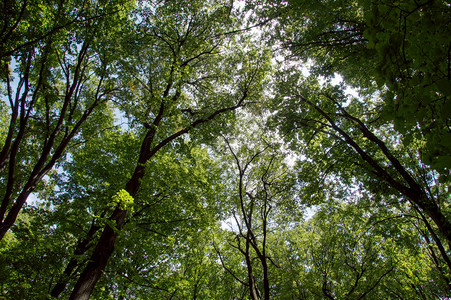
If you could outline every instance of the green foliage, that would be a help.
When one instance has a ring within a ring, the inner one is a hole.
[[[125,210],[131,213],[135,212],[134,211],[134,206],[133,208],[134,203],[134,199],[133,198],[128,192],[123,189],[122,189],[116,193],[112,198],[111,206],[119,206],[121,210]]]
[[[386,84],[389,90],[395,93],[395,97],[386,96],[386,110],[394,119],[396,128],[403,134],[408,135],[414,134],[420,128],[427,142],[424,152],[425,161],[441,172],[448,170],[450,146],[442,140],[447,140],[447,124],[451,118],[446,109],[450,95],[448,87],[450,84],[448,47],[451,42],[446,24],[451,12],[447,4],[430,2],[420,3],[412,1],[401,1],[395,5],[391,6],[381,3],[361,3],[365,9],[365,20],[368,27],[364,34],[368,41],[368,47],[376,50],[378,54],[375,77],[379,84]]]
[[[331,78],[337,73],[342,74],[346,82],[358,89],[362,96],[370,97],[375,92],[381,95],[384,100],[384,120],[394,124],[396,129],[407,140],[419,135],[426,141],[422,153],[424,161],[445,176],[449,173],[449,152],[448,138],[450,116],[448,112],[450,79],[449,64],[449,45],[451,41],[447,24],[451,13],[450,6],[443,2],[427,1],[420,2],[409,0],[392,2],[378,1],[292,1],[286,6],[280,6],[280,41],[290,49],[293,54],[305,61],[309,59],[314,60],[313,73]]]
[[[32,205],[26,201],[14,224],[0,242],[0,299],[47,299],[58,281],[66,286],[60,297],[68,298],[78,277],[89,261],[106,224],[116,229],[115,249],[90,298],[99,299],[243,299],[250,296],[250,281],[265,299],[436,299],[450,297],[449,241],[435,219],[451,220],[449,115],[449,6],[444,2],[394,1],[247,1],[244,5],[229,0],[137,1],[4,1],[0,15],[0,155],[0,188],[3,212],[9,213],[21,192],[32,192],[39,199]],[[122,226],[115,227],[114,209],[127,213]],[[335,73],[343,76],[344,82],[335,86],[330,82]],[[346,94],[350,85],[359,91],[357,98]],[[422,203],[410,200],[417,191],[423,194]],[[304,66],[310,66],[310,75],[305,76]]]
[[[432,215],[421,209],[395,186],[385,182],[379,172],[391,180],[410,186],[416,184],[425,191],[436,191],[432,193],[427,192],[427,204],[442,203],[436,212],[442,215],[447,223],[449,219],[448,202],[448,186],[445,181],[439,182],[437,172],[425,164],[422,158],[424,140],[420,137],[403,143],[400,135],[393,126],[381,119],[382,112],[380,106],[383,100],[379,97],[352,99],[345,95],[342,86],[321,85],[314,77],[304,78],[295,67],[289,67],[278,74],[277,92],[274,98],[274,106],[277,112],[269,119],[269,124],[280,129],[284,134],[286,140],[301,156],[297,164],[299,186],[304,203],[315,205],[340,201],[362,201],[361,195],[372,198],[363,201],[387,207],[391,212],[399,210],[408,214],[420,213],[426,225],[433,221],[421,214]],[[444,285],[449,275],[449,267],[442,266],[448,255],[442,251],[439,261],[428,261],[425,255],[423,264],[429,264],[428,272],[418,275],[425,282],[428,277],[433,277],[438,290],[443,294],[448,293]],[[424,254],[426,248],[425,244],[429,244],[437,228],[423,229],[411,235],[413,239],[412,249]],[[349,290],[333,291],[334,282],[322,281],[313,290],[325,297],[329,294],[333,297],[342,298]],[[427,241],[420,246],[413,238],[420,235]],[[325,292],[319,291],[323,284],[332,286]],[[334,257],[334,253],[326,252],[319,257]],[[322,271],[330,275],[331,270],[325,265]],[[434,289],[434,285],[427,286],[430,294]],[[439,245],[445,242],[436,239],[434,244]],[[393,253],[401,253],[398,248],[394,248]],[[403,176],[400,172],[401,169],[407,170]],[[405,271],[411,279],[410,271]],[[316,261],[315,256],[308,260]],[[382,294],[389,292],[383,289]],[[324,225],[314,225],[319,228]]]
[[[432,295],[447,294],[445,285],[440,287],[428,281],[432,269],[425,254],[416,250],[419,241],[413,231],[412,225],[392,212],[378,212],[378,221],[374,222],[375,213],[369,213],[371,209],[352,203],[346,205],[335,203],[320,207],[313,218],[301,225],[284,232],[285,242],[279,242],[277,250],[282,268],[287,271],[280,273],[281,287],[286,297],[301,297],[309,299],[344,298],[358,298],[363,296],[369,299],[378,299],[382,297],[406,297],[414,299],[421,299],[424,293]]]
[[[7,15],[2,21],[0,53],[2,74],[0,82],[2,92],[0,101],[2,109],[9,112],[9,123],[5,122],[2,114],[0,169],[2,203],[0,213],[1,237],[11,228],[27,198],[65,155],[68,148],[84,142],[85,132],[104,130],[101,126],[108,119],[112,119],[111,95],[116,88],[115,79],[112,73],[120,52],[103,46],[119,39],[129,20],[119,17],[118,11],[129,11],[132,3],[121,1],[104,3],[103,1],[65,1],[57,3],[28,1],[21,3],[14,1],[5,1]],[[114,24],[116,31],[108,31],[107,23]]]
[[[8,233],[7,238],[2,240],[0,246],[0,262],[2,278],[0,287],[1,297],[5,297],[5,299],[18,299],[25,298],[44,299],[49,297],[49,287],[55,283],[54,272],[59,272],[64,265],[69,254],[68,247],[75,241],[69,232],[55,224],[52,212],[42,208],[30,206],[25,208],[14,228]]]

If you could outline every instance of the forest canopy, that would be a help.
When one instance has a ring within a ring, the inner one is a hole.
[[[145,0],[2,0],[0,18],[0,299],[448,299],[451,295],[451,29],[451,2],[445,1],[326,0],[322,1]]]

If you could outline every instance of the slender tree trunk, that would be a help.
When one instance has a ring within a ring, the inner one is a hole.
[[[246,236],[246,243],[245,258],[247,266],[248,276],[248,281],[250,292],[250,299],[255,300],[259,300],[260,298],[258,294],[259,294],[256,288],[255,279],[253,273],[252,261],[250,255],[250,238],[249,231]]]
[[[265,300],[269,300],[270,298],[270,290],[268,272],[268,266],[266,261],[266,257],[260,262],[262,262],[263,274],[264,274],[263,278],[264,294],[264,298]]]

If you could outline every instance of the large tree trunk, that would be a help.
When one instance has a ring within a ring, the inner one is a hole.
[[[100,278],[114,250],[114,246],[119,232],[124,224],[127,214],[127,210],[121,208],[122,203],[119,203],[109,220],[115,224],[115,228],[113,228],[107,223],[87,265],[78,279],[69,300],[88,300],[97,282]],[[136,196],[140,186],[141,181],[145,174],[145,168],[143,164],[139,163],[135,169],[134,173],[128,182],[125,189],[132,197]]]
[[[107,224],[87,265],[80,276],[69,299],[74,300],[88,300],[97,282],[101,276],[106,266],[108,261],[114,250],[114,245],[118,235],[118,232],[124,223],[127,211],[120,209],[120,203],[116,208],[110,220],[115,221],[116,228],[113,228]]]
[[[51,296],[57,298],[63,292],[67,285],[74,270],[80,263],[77,257],[83,255],[86,251],[92,247],[91,242],[93,239],[95,234],[101,227],[97,224],[95,224],[95,219],[92,223],[90,228],[85,238],[79,241],[75,250],[74,251],[74,257],[72,257],[63,273],[63,275],[55,285],[51,292]],[[103,219],[105,212],[101,216]]]
[[[354,121],[358,126],[358,130],[381,151],[399,175],[399,179],[394,177],[381,165],[377,161],[374,157],[365,150],[333,120],[331,116],[317,105],[302,97],[302,100],[311,106],[325,118],[330,124],[332,128],[344,138],[345,142],[355,150],[363,160],[367,162],[371,167],[376,176],[398,191],[410,201],[419,207],[436,224],[441,235],[446,239],[448,243],[451,243],[451,222],[448,220],[434,200],[427,197],[422,186],[401,163],[389,149],[384,142],[380,139],[358,118],[352,116],[331,97],[325,96],[337,105],[345,118]]]
[[[430,199],[426,196],[424,192],[419,192],[415,195],[408,198],[417,205],[426,215],[430,217],[437,226],[439,231],[447,241],[449,243],[451,243],[451,224],[434,201],[434,200]]]

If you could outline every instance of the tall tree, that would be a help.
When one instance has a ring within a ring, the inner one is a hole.
[[[116,31],[124,25],[122,16],[117,12],[128,8],[114,2],[107,4],[94,2],[89,4],[89,8],[82,7],[79,18],[83,19],[83,26],[69,25],[60,26],[53,24],[61,18],[71,19],[75,3],[70,4],[63,2],[56,5],[29,7],[25,1],[22,6],[21,14],[15,22],[13,27],[7,30],[8,18],[4,27],[9,37],[2,47],[8,46],[14,32],[27,25],[23,24],[28,22],[32,32],[43,23],[43,37],[27,45],[11,46],[15,50],[5,50],[7,54],[2,59],[2,107],[7,105],[10,112],[10,121],[3,130],[2,146],[0,154],[0,175],[3,183],[1,188],[2,200],[0,208],[0,240],[14,223],[22,207],[37,185],[64,155],[67,148],[74,141],[84,124],[93,120],[92,115],[108,115],[108,100],[115,87],[111,71],[116,57],[111,45]],[[47,25],[52,28],[56,26],[58,30],[50,33],[45,31]]]
[[[250,299],[272,299],[277,293],[272,289],[274,282],[271,276],[273,269],[278,267],[272,254],[273,250],[269,245],[269,240],[274,237],[279,228],[279,224],[283,222],[289,222],[301,217],[301,211],[296,193],[295,177],[292,169],[287,164],[287,154],[283,152],[284,148],[277,140],[273,132],[265,131],[263,124],[266,116],[257,114],[247,114],[238,122],[240,130],[233,135],[224,136],[224,142],[219,151],[231,153],[225,157],[224,172],[230,176],[227,184],[233,187],[233,192],[229,194],[230,217],[232,225],[230,229],[233,233],[228,240],[228,245],[218,245],[215,249],[225,270],[248,290]],[[227,261],[228,254],[221,253],[235,251],[241,258],[241,265],[245,266],[247,275],[245,277],[235,270],[237,266],[231,266]]]
[[[448,254],[446,250],[451,239],[447,203],[449,199],[446,186],[438,181],[438,174],[423,163],[417,149],[409,148],[396,141],[396,132],[390,127],[379,121],[379,104],[381,100],[375,97],[371,101],[361,102],[357,99],[348,100],[340,87],[321,87],[314,81],[297,81],[297,75],[291,73],[280,80],[281,95],[277,98],[283,103],[277,121],[291,138],[295,137],[301,144],[292,144],[300,148],[301,152],[322,168],[326,174],[334,174],[349,184],[357,180],[369,187],[374,186],[374,179],[380,185],[375,189],[382,193],[394,193],[402,197],[404,203],[408,203],[412,211],[418,213],[428,229],[430,235],[441,251],[442,260],[447,266],[447,273],[451,272]]]
[[[299,57],[313,60],[315,73],[330,77],[337,73],[343,75],[347,83],[353,85],[364,94],[373,93],[376,89],[384,99],[384,118],[395,125],[396,129],[403,134],[404,141],[408,143],[419,137],[427,141],[421,150],[423,159],[445,177],[449,176],[450,154],[450,105],[449,99],[450,95],[451,65],[450,57],[451,41],[448,21],[451,15],[451,10],[448,4],[442,1],[421,1],[407,0],[394,3],[383,1],[302,1],[294,0],[277,7],[284,18],[280,18],[280,41]]]
[[[0,104],[0,189],[2,196],[0,227],[6,233],[0,241],[0,298],[113,298],[222,299],[268,299],[443,298],[451,296],[451,240],[448,151],[449,43],[448,24],[449,6],[439,1],[294,1],[265,0],[238,2],[221,0],[146,1],[128,2],[62,0],[57,2],[3,1],[0,24],[1,99]],[[342,86],[329,85],[336,73],[343,75]],[[360,91],[356,98],[344,94],[349,85]],[[33,192],[40,200],[31,206],[27,198]],[[430,46],[426,50],[421,40],[427,36]],[[226,230],[224,222],[232,220],[233,225]],[[302,216],[305,206],[313,213]]]
[[[136,126],[142,135],[141,144],[135,168],[116,198],[117,204],[101,234],[88,263],[81,274],[72,292],[71,299],[88,299],[113,252],[117,237],[124,224],[133,201],[138,195],[146,170],[146,164],[164,147],[203,124],[210,123],[219,116],[233,111],[243,106],[251,99],[259,95],[267,66],[266,57],[255,51],[238,51],[229,33],[238,25],[233,19],[234,8],[219,2],[209,3],[191,1],[179,2],[150,3],[140,9],[136,24],[138,30],[133,42],[135,57],[124,59],[121,67],[124,72],[124,84],[130,88],[124,90],[123,98],[119,97],[125,114],[132,119],[132,126]],[[215,136],[215,130],[211,126],[208,134]],[[241,67],[236,65],[242,61]]]

